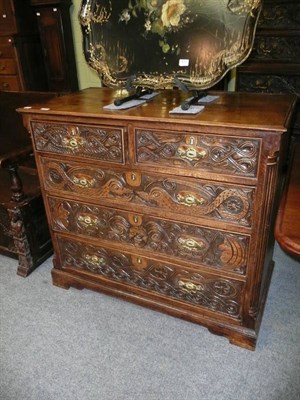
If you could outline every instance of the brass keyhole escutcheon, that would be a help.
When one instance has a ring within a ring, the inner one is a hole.
[[[133,171],[129,171],[127,172],[126,173],[126,180],[127,184],[133,187],[137,187],[140,186],[141,182],[141,174],[138,172]]]

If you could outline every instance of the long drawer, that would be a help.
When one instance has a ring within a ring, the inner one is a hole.
[[[187,268],[168,262],[162,262],[132,253],[114,250],[107,247],[88,244],[83,241],[67,238],[63,236],[56,236],[57,243],[59,248],[58,256],[61,269],[84,276],[93,276],[94,282],[97,277],[114,282],[124,283],[123,290],[132,293],[132,288],[144,289],[144,293],[155,293],[167,298],[177,300],[183,303],[193,305],[237,319],[241,317],[241,307],[245,284],[238,280],[222,278],[212,274],[204,273],[192,268]]]
[[[134,206],[135,210],[156,210],[160,212],[169,211],[179,217],[186,216],[221,222],[234,224],[238,226],[250,227],[252,222],[252,213],[255,191],[255,187],[240,186],[203,181],[191,178],[180,178],[170,175],[143,174],[138,171],[129,171],[96,167],[79,163],[59,160],[43,157],[41,161],[41,168],[42,180],[45,190],[50,193],[62,196],[71,196],[84,201],[88,199],[97,203],[107,205],[115,204],[122,208],[127,207],[131,208]]]
[[[249,236],[230,233],[225,231],[206,228],[199,225],[181,223],[177,221],[156,218],[148,214],[140,214],[79,202],[52,197],[47,198],[51,216],[52,230],[59,232],[70,233],[74,235],[80,235],[87,238],[100,239],[102,243],[113,243],[117,246],[123,245],[127,248],[134,248],[138,251],[148,255],[154,252],[157,255],[171,257],[188,266],[192,264],[197,267],[197,264],[216,271],[220,271],[240,275],[245,275],[249,248]]]

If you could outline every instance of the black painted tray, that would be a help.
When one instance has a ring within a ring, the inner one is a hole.
[[[243,62],[251,52],[257,21],[261,6],[261,0],[105,0],[83,0],[79,16],[84,38],[84,52],[88,64],[98,72],[105,85],[115,88],[131,87],[164,88],[178,86],[178,81],[190,89],[205,89],[214,85],[225,75],[227,71]]]

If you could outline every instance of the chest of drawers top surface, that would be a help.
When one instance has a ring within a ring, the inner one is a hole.
[[[36,118],[49,119],[62,116],[65,121],[72,121],[72,117],[79,117],[110,120],[115,122],[122,121],[143,121],[160,123],[181,125],[215,127],[233,127],[258,130],[284,131],[292,112],[294,96],[290,95],[264,94],[250,93],[220,92],[214,93],[219,96],[214,102],[206,104],[204,110],[195,115],[187,114],[170,114],[171,110],[182,103],[189,95],[178,90],[174,91],[168,90],[161,91],[158,95],[150,101],[140,106],[125,110],[109,111],[104,110],[103,107],[112,103],[117,97],[125,97],[126,93],[105,89],[91,88],[60,97],[51,101],[46,104],[33,106],[29,109],[24,108],[20,110],[23,114],[34,113]]]

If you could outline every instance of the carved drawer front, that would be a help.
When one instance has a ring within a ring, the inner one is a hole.
[[[100,168],[80,165],[75,163],[61,162],[45,158],[42,161],[42,168],[44,187],[49,192],[67,195],[75,195],[83,200],[88,199],[108,204],[117,204],[123,208],[128,204],[160,210],[170,211],[179,215],[187,215],[194,218],[203,217],[214,220],[230,222],[239,225],[250,226],[252,206],[255,189],[250,187],[236,187],[229,185],[209,183],[191,178],[179,178],[170,176],[154,175],[143,175],[136,171],[123,172]]]
[[[73,126],[61,124],[53,124],[46,122],[31,122],[34,141],[37,152],[38,151],[71,155],[102,160],[100,161],[112,162],[120,164],[124,163],[124,129],[120,127],[96,126],[89,126],[79,125]]]
[[[241,69],[238,74],[238,90],[250,92],[280,93],[294,93],[300,95],[300,75],[279,75],[281,74],[271,75],[259,73],[244,73]]]
[[[234,318],[240,318],[241,304],[244,287],[244,283],[237,280],[226,279],[205,273],[199,273],[199,270],[191,268],[183,268],[177,265],[157,261],[134,254],[113,250],[103,247],[91,245],[78,241],[58,237],[60,265],[65,269],[88,272],[116,281],[128,284],[130,291],[130,286],[135,286],[165,296],[221,313]]]
[[[300,36],[292,36],[256,36],[253,48],[250,55],[249,60],[264,61],[277,62],[281,61],[286,63],[289,62],[300,63]]]
[[[195,174],[205,171],[239,176],[256,177],[258,164],[260,145],[260,139],[225,137],[206,134],[198,135],[179,133],[169,133],[157,132],[145,129],[136,129],[135,133],[136,153],[136,162],[140,164],[163,165],[165,166],[180,167],[193,170]]]
[[[290,1],[275,0],[264,1],[264,2],[262,11],[258,20],[258,28],[281,29],[300,29],[300,4],[298,0]]]
[[[159,219],[148,215],[144,215],[84,204],[78,202],[63,200],[56,198],[49,198],[49,205],[52,216],[52,228],[57,231],[72,233],[78,235],[88,236],[106,241],[125,244],[136,248],[174,257],[192,263],[199,263],[204,266],[219,270],[233,272],[239,274],[245,274],[248,255],[249,238],[244,235],[231,234],[223,231],[209,229],[196,225],[190,225],[172,221]]]

